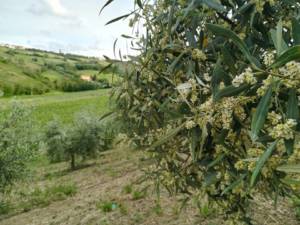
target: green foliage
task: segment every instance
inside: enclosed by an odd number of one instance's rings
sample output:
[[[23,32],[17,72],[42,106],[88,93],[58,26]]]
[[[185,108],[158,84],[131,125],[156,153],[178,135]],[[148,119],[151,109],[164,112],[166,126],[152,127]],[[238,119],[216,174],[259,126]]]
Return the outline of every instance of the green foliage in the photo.
[[[99,151],[103,151],[109,149],[112,143],[114,134],[110,132],[105,125],[98,118],[93,116],[86,113],[82,113],[75,116],[74,121],[72,125],[64,127],[59,122],[55,121],[50,122],[47,127],[45,133],[44,137],[44,141],[47,147],[47,154],[49,158],[50,162],[58,162],[66,160],[69,160],[71,164],[71,168],[75,170],[76,164],[76,158],[81,156],[81,159],[91,158],[96,156]]]
[[[132,194],[132,200],[138,200],[142,199],[146,197],[147,193],[145,190],[140,191],[136,190],[137,191],[133,191]]]
[[[299,26],[300,6],[297,1],[248,1],[244,0],[222,1],[199,1],[195,0],[181,1],[160,0],[152,2],[136,1],[136,9],[130,13],[110,20],[108,24],[130,16],[130,26],[135,27],[141,20],[145,23],[146,35],[141,38],[133,37],[140,51],[139,57],[131,57],[131,66],[123,77],[123,83],[115,90],[116,110],[134,143],[148,149],[150,162],[155,162],[155,166],[150,167],[147,176],[166,187],[169,192],[189,194],[190,198],[200,193],[208,198],[209,202],[216,202],[223,211],[225,219],[242,220],[248,224],[252,223],[246,212],[251,199],[257,194],[266,195],[276,200],[279,195],[283,196],[300,191],[283,180],[298,171],[300,160],[299,112],[300,82],[299,75],[300,65]],[[105,7],[114,1],[107,1]]]
[[[59,121],[55,120],[50,122],[49,123],[46,129],[44,139],[47,145],[47,155],[51,163],[60,162],[64,160],[65,160],[65,136],[65,132],[62,127],[62,126]]]
[[[8,214],[12,209],[11,203],[6,201],[7,202],[1,201],[0,202],[0,215]]]
[[[27,163],[34,155],[36,151],[38,144],[36,139],[32,135],[32,124],[30,118],[30,113],[21,106],[16,104],[14,104],[11,109],[10,113],[0,118],[0,185],[0,192],[2,192],[15,181],[24,176],[27,170]]]
[[[96,203],[96,207],[99,209],[101,209],[101,211],[106,213],[111,212],[117,208],[118,207],[117,203],[116,203],[113,201],[100,201]]]

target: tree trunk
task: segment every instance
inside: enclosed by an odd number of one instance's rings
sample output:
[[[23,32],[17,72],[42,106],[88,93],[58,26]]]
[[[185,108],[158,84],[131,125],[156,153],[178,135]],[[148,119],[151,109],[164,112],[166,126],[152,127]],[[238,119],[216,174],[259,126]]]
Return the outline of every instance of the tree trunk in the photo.
[[[71,154],[71,170],[75,170],[75,154]]]

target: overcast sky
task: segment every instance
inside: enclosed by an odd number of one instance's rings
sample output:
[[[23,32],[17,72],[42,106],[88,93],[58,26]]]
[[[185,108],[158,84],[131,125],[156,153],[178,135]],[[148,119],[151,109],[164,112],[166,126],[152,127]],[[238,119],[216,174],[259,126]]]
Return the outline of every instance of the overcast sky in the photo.
[[[120,21],[114,24],[107,26],[103,26],[107,21],[126,13],[133,7],[133,0],[116,0],[99,16],[98,14],[101,7],[107,0],[0,0],[0,43],[14,44],[48,50],[68,52],[85,55],[101,57],[103,55],[113,56],[113,41],[122,34],[131,34],[131,30],[128,26],[128,21]],[[126,53],[126,40],[118,42],[119,48]]]

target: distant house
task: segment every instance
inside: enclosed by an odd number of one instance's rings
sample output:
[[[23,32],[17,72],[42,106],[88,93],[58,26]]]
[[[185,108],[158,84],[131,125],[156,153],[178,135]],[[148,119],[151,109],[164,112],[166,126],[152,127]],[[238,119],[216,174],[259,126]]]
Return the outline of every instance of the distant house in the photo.
[[[85,81],[92,81],[92,80],[91,76],[87,75],[81,75],[81,77],[80,78]]]

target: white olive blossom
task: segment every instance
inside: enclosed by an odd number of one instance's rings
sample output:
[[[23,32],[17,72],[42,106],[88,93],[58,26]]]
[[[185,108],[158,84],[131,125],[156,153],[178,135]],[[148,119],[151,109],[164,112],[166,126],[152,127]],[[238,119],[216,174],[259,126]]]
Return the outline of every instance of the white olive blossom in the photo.
[[[246,72],[244,72],[238,76],[235,77],[232,82],[233,86],[238,87],[242,84],[246,83],[247,84],[255,84],[257,81],[255,77],[254,76],[252,69],[249,67],[244,71]]]

